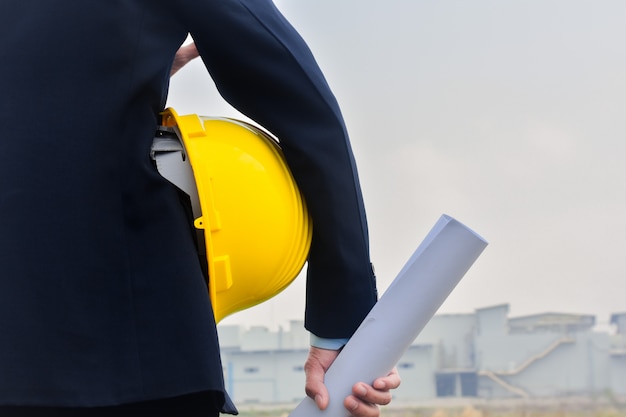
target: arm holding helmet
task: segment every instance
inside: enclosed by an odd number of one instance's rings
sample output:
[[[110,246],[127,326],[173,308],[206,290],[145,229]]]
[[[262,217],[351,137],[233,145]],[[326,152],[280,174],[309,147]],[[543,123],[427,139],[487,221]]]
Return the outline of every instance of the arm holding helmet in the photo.
[[[308,330],[322,338],[349,338],[377,300],[375,277],[370,262],[366,217],[355,163],[345,125],[338,105],[307,46],[268,0],[206,2],[207,12],[199,11],[198,2],[188,0],[193,6],[186,18],[197,48],[221,95],[236,108],[279,138],[286,159],[305,199],[314,224],[313,237],[308,266],[306,325]]]
[[[205,2],[183,0],[183,18],[195,41],[196,47],[222,96],[236,108],[278,137],[288,163],[304,197],[313,220],[313,236],[308,266],[305,325],[310,332],[322,338],[349,338],[377,300],[375,277],[370,264],[367,226],[363,200],[355,163],[346,129],[339,107],[307,45],[269,0]],[[398,387],[400,380],[395,371],[370,385],[361,383],[354,386],[355,396],[348,397],[345,404],[354,416],[378,416],[378,404],[387,404],[391,398],[389,390]],[[328,395],[323,384],[323,376],[339,351],[312,347],[306,363],[307,376],[306,391],[322,409],[327,405]]]

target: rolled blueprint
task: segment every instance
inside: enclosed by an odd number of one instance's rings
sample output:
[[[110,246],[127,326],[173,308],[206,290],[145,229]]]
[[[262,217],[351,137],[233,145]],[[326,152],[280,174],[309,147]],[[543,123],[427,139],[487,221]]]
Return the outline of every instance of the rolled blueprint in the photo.
[[[447,215],[443,215],[435,225],[364,320],[328,370],[325,376],[325,383],[329,392],[330,400],[328,408],[323,411],[319,410],[314,401],[307,396],[288,417],[315,417],[319,416],[340,417],[350,415],[343,405],[343,400],[350,394],[354,384],[361,381],[371,383],[376,379],[389,373],[487,245],[486,241],[464,225]]]

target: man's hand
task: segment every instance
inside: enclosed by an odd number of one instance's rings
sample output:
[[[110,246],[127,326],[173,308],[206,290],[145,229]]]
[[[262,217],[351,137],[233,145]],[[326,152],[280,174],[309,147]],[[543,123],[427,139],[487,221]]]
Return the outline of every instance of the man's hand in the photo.
[[[392,398],[391,390],[397,388],[401,381],[396,368],[386,376],[375,380],[372,385],[362,382],[356,383],[352,389],[352,394],[344,399],[344,407],[355,417],[378,417],[380,413],[379,406],[389,404]],[[306,380],[305,390],[307,395],[314,400],[319,408],[323,411],[329,404],[329,395],[324,382],[324,375],[340,351],[311,347],[305,366]]]
[[[170,77],[174,75],[178,71],[189,62],[199,56],[195,43],[191,43],[187,45],[180,48],[177,52],[174,59],[170,74]]]

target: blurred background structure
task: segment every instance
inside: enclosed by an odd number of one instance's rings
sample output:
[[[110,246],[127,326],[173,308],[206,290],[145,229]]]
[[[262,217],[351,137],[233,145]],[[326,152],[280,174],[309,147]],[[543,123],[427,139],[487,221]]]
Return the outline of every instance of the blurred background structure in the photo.
[[[594,331],[595,316],[550,312],[518,317],[509,317],[509,305],[503,304],[479,309],[467,314],[441,314],[435,316],[399,361],[398,366],[403,382],[394,395],[396,402],[415,402],[445,397],[496,399],[520,398],[535,399],[576,396],[580,397],[604,395],[626,398],[626,312],[613,314],[611,331]],[[304,372],[303,365],[309,346],[308,333],[304,331],[301,322],[293,321],[287,329],[272,330],[258,326],[248,328],[238,325],[219,326],[219,330],[227,388],[236,402],[241,404],[260,403],[292,403],[301,401],[304,395]]]

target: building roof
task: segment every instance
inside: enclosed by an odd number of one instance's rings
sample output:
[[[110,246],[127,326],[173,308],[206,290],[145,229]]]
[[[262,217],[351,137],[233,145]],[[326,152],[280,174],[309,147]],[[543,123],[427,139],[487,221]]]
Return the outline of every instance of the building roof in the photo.
[[[589,329],[595,325],[595,316],[590,315],[548,312],[514,318],[509,319],[508,324],[511,332],[518,332],[555,331],[577,331]]]

